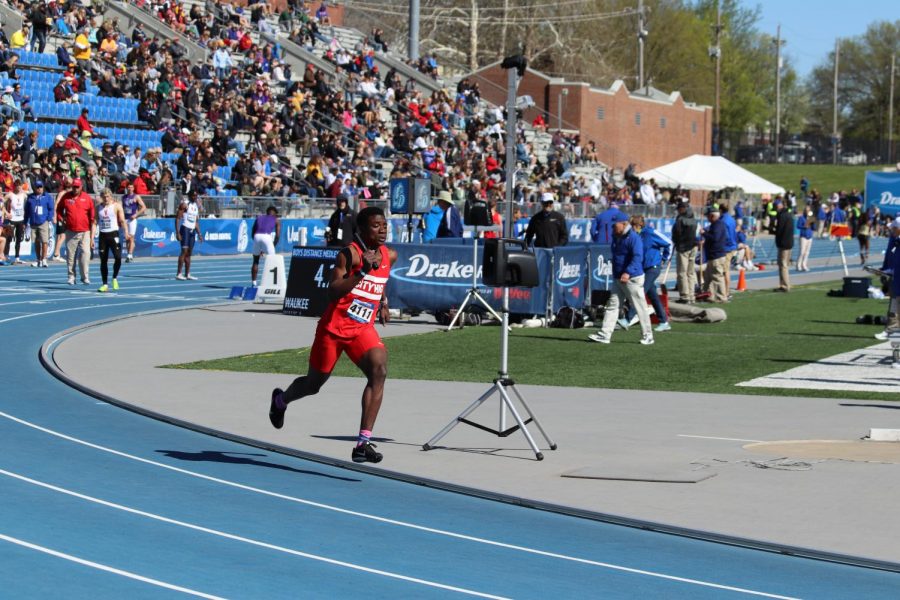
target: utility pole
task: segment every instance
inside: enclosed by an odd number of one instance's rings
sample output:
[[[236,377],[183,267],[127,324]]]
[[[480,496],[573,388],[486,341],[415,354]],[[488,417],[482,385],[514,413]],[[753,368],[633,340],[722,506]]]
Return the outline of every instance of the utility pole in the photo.
[[[477,57],[478,51],[478,23],[479,17],[478,0],[471,0],[470,29],[470,36],[469,65],[470,71],[475,71],[478,67]]]
[[[833,132],[832,136],[833,154],[833,164],[838,165],[838,90],[839,68],[840,44],[840,37],[835,41],[834,62],[833,95]]]
[[[509,14],[509,0],[503,0],[503,13],[501,28],[501,51],[505,56],[506,50],[507,37],[507,33]]]
[[[720,97],[721,77],[721,48],[720,41],[722,29],[720,0],[717,0],[716,5],[715,45],[709,52],[716,60],[715,71],[715,98],[713,135],[714,155],[721,155],[721,101]]]
[[[781,54],[781,47],[783,43],[781,39],[781,28],[779,23],[777,29],[777,33],[775,42],[776,48],[776,103],[775,144],[774,142],[775,160],[776,163],[780,162],[780,141],[781,119],[781,75],[782,71]]]
[[[894,108],[894,92],[895,82],[896,60],[896,54],[892,54],[891,61],[890,83],[889,94],[888,134],[888,151],[887,155],[889,163],[893,164],[894,157],[893,138],[894,124],[893,126]]]
[[[420,0],[410,0],[409,9],[409,28],[408,55],[410,59],[414,61],[419,59],[419,30],[420,4]]]
[[[563,104],[565,99],[569,93],[568,88],[562,88],[558,95],[558,129],[562,131],[563,125],[563,120],[562,116],[563,110]]]
[[[644,7],[643,0],[639,0],[638,3],[638,82],[638,89],[642,89],[644,86],[644,43],[646,35],[644,27]]]

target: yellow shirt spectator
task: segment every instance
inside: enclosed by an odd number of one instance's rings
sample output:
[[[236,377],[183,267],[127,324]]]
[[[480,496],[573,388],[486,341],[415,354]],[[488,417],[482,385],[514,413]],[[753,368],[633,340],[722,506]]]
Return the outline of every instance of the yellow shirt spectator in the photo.
[[[116,55],[118,47],[117,41],[109,37],[104,39],[100,47],[101,54],[105,54]]]
[[[10,39],[10,45],[11,49],[21,49],[26,46],[28,37],[26,32],[22,28],[13,33]]]
[[[75,45],[74,58],[77,60],[91,60],[91,46],[86,33],[79,33],[75,39]]]

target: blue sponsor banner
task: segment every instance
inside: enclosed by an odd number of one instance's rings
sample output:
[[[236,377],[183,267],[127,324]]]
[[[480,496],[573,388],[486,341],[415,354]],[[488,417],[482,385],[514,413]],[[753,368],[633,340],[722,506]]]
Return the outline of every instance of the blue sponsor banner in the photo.
[[[589,253],[587,245],[576,244],[572,246],[558,247],[553,249],[552,303],[551,310],[554,315],[563,305],[579,309],[583,307],[586,302],[588,278],[587,271]]]
[[[424,310],[442,310],[460,306],[473,283],[472,248],[467,246],[434,244],[423,245],[405,244],[392,247],[398,254],[398,260],[392,267],[388,295],[391,306],[398,308],[414,308]],[[546,283],[536,288],[510,288],[510,310],[516,313],[545,314],[548,296],[548,287]],[[479,261],[476,285],[479,292],[494,309],[501,307],[502,289],[483,286],[481,282],[481,266]],[[537,253],[538,269],[542,281],[548,281],[552,266],[550,250],[539,249]]]
[[[294,246],[325,246],[325,228],[327,224],[327,220],[323,219],[281,219],[282,228],[279,243],[276,249],[279,252],[290,252]]]
[[[202,219],[200,225],[203,241],[195,244],[194,255],[226,255],[243,253],[252,250],[250,235],[253,220],[245,219]],[[135,237],[135,254],[139,256],[177,256],[180,252],[180,244],[176,237],[174,218],[169,219],[138,219]]]
[[[878,207],[882,214],[894,217],[900,214],[900,173],[867,172],[865,182],[865,208]]]
[[[590,290],[609,290],[612,286],[612,274],[611,251],[610,245],[593,244],[589,246],[590,284]]]

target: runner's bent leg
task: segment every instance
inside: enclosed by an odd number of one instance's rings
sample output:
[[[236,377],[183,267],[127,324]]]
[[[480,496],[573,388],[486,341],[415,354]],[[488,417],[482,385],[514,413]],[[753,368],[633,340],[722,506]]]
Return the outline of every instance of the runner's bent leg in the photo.
[[[282,398],[285,405],[304,397],[317,394],[322,386],[330,378],[330,373],[324,373],[316,369],[310,365],[306,375],[295,379],[292,383],[282,394]]]

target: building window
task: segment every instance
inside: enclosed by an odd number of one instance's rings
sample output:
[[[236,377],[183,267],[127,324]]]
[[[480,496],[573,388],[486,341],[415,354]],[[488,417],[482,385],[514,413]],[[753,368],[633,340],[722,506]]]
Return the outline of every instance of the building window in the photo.
[[[635,116],[635,123],[636,125],[640,125],[641,123],[641,115],[640,113],[636,113]]]
[[[597,110],[597,119],[600,120],[604,120],[605,116],[605,111],[603,107],[598,107]]]
[[[660,128],[665,129],[666,127],[666,119],[665,117],[661,117],[660,120]]]
[[[697,132],[697,124],[696,122],[692,122],[691,126],[692,134],[696,134]]]

